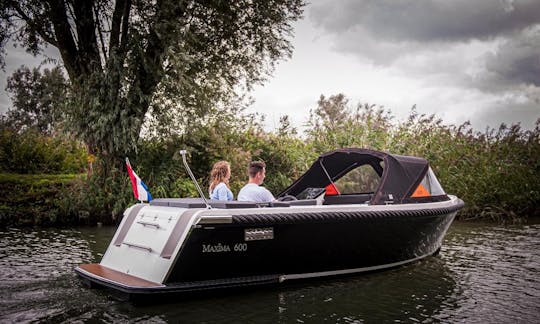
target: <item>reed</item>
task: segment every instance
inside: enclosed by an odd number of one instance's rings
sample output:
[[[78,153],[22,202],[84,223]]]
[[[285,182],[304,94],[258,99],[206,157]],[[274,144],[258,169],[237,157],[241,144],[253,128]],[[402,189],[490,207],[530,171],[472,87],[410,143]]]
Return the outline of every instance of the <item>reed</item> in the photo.
[[[308,131],[308,145],[322,151],[339,147],[351,147],[355,146],[387,151],[392,153],[425,157],[429,162],[447,192],[458,196],[466,202],[466,207],[459,214],[460,219],[486,219],[515,222],[528,217],[540,216],[540,137],[540,118],[536,123],[535,129],[523,130],[519,124],[508,126],[503,124],[497,129],[490,128],[483,132],[474,131],[468,122],[458,126],[447,125],[434,115],[418,114],[414,106],[405,122],[393,122],[394,118],[390,112],[380,107],[368,105],[358,105],[356,109],[346,109],[339,123],[335,123],[336,127],[321,127],[325,122],[325,115],[311,116],[312,120]]]
[[[514,222],[540,215],[540,118],[533,129],[527,131],[518,125],[505,125],[480,132],[474,130],[468,122],[461,125],[447,125],[434,115],[419,114],[413,107],[407,119],[397,122],[390,111],[380,106],[361,104],[351,107],[344,95],[319,99],[319,107],[311,112],[304,133],[299,135],[286,118],[282,118],[280,126],[273,132],[264,131],[261,120],[252,116],[236,115],[219,116],[194,125],[179,135],[147,137],[140,140],[137,154],[129,157],[136,171],[147,184],[154,197],[195,197],[197,192],[184,170],[178,152],[179,147],[189,150],[189,162],[195,175],[203,188],[207,188],[209,172],[213,163],[220,159],[230,161],[232,169],[231,188],[235,195],[247,180],[246,167],[250,160],[264,160],[267,165],[267,177],[264,185],[277,195],[304,172],[321,153],[343,147],[363,147],[399,154],[426,157],[447,193],[456,195],[465,201],[466,206],[457,216],[463,220],[486,219],[501,222]],[[99,176],[100,161],[99,156],[94,165],[95,173],[89,176],[61,175],[52,176],[39,174],[29,175],[1,174],[0,225],[47,225],[109,223],[118,222],[126,206],[135,203],[127,174],[122,168],[112,170],[104,177]],[[81,167],[81,158],[87,155],[76,146],[76,150],[68,150],[67,157],[77,157],[76,162],[66,162],[68,170],[74,165]],[[7,161],[11,158],[4,153],[3,159]],[[29,171],[33,166],[29,165],[24,168]]]
[[[413,109],[406,120],[397,123],[390,112],[381,107],[370,105],[359,105],[353,109],[345,109],[339,121],[331,125],[319,116],[319,120],[312,116],[305,133],[301,136],[292,131],[266,132],[257,121],[230,124],[210,123],[192,129],[189,136],[180,136],[175,138],[146,140],[141,143],[139,153],[132,162],[150,187],[154,197],[178,197],[197,196],[197,192],[185,173],[177,154],[177,149],[183,147],[190,151],[190,165],[203,188],[207,188],[209,171],[216,160],[228,160],[232,167],[231,189],[236,194],[247,180],[246,167],[250,160],[264,160],[267,165],[267,177],[264,185],[277,195],[304,172],[321,153],[343,147],[363,147],[399,154],[426,157],[447,193],[454,194],[466,201],[466,206],[457,217],[461,219],[486,219],[501,222],[513,222],[540,215],[540,153],[540,119],[533,130],[524,130],[518,125],[502,125],[497,129],[489,129],[483,132],[474,131],[468,123],[457,126],[445,124],[435,116],[422,115]],[[133,202],[128,184],[122,184],[128,188],[124,191],[125,199],[115,199],[126,203]],[[118,213],[123,209],[118,206]]]

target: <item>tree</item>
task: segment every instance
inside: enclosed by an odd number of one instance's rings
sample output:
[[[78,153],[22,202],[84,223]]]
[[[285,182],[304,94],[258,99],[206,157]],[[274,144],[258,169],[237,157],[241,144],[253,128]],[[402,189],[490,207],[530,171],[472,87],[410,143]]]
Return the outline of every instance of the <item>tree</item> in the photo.
[[[46,134],[50,134],[58,125],[61,120],[62,113],[61,108],[67,96],[67,90],[68,86],[61,68],[57,67],[50,70],[45,68],[42,73],[37,67],[31,70],[27,67],[23,66],[18,69],[8,78],[7,83],[6,90],[10,93],[14,108],[8,111],[6,115],[8,121],[14,129],[35,128],[42,133]]]
[[[322,130],[326,132],[331,131],[335,131],[337,127],[342,127],[349,114],[348,100],[344,94],[340,93],[341,94],[333,95],[326,99],[324,95],[321,95],[317,104],[318,105],[316,109],[310,111],[310,117],[308,123],[315,131]]]
[[[317,103],[317,108],[310,111],[310,115],[307,125],[306,134],[308,139],[317,151],[321,152],[338,148],[354,146],[384,150],[391,139],[390,134],[392,127],[392,117],[389,111],[378,105],[357,103],[355,107],[349,105],[349,99],[341,93],[327,98],[322,94]]]
[[[45,45],[58,48],[71,84],[71,102],[66,112],[73,130],[85,141],[91,151],[116,162],[128,151],[135,149],[142,126],[148,113],[158,116],[170,105],[202,114],[217,103],[227,101],[238,88],[249,89],[255,83],[260,82],[271,72],[277,60],[290,56],[292,49],[288,38],[292,32],[291,23],[301,17],[304,0],[199,0],[158,0],[154,1],[132,0],[4,0],[0,6],[0,49],[4,58],[7,41],[11,40],[26,47],[29,52],[38,55]]]

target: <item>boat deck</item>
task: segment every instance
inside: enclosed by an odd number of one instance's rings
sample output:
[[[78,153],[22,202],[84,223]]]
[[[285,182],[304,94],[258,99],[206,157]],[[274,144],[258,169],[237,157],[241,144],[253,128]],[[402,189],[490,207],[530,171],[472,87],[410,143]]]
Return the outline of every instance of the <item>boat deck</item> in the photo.
[[[98,277],[105,280],[110,281],[129,287],[151,288],[158,287],[163,287],[163,285],[159,283],[153,282],[146,280],[127,274],[120,272],[98,264],[82,264],[77,268],[95,277]]]

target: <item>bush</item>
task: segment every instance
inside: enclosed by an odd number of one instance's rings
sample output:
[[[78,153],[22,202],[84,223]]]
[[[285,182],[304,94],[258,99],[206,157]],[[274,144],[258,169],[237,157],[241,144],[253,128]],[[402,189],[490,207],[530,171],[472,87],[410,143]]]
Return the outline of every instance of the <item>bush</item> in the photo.
[[[0,172],[24,174],[36,174],[41,173],[54,174],[77,173],[84,172],[87,160],[87,151],[81,143],[63,135],[49,136],[39,132],[35,129],[31,128],[24,130],[15,130],[11,128],[4,123],[0,123]]]
[[[540,216],[540,136],[540,118],[534,130],[523,130],[518,123],[509,127],[503,124],[497,129],[489,129],[484,132],[475,132],[468,122],[458,126],[443,124],[441,120],[432,115],[428,116],[417,113],[414,106],[407,120],[399,123],[392,123],[393,116],[383,108],[370,105],[357,105],[356,109],[350,109],[348,102],[341,94],[329,98],[321,97],[318,108],[312,112],[306,133],[308,145],[320,152],[342,147],[360,147],[386,151],[391,153],[424,157],[428,160],[446,192],[456,195],[465,201],[465,207],[457,216],[466,219],[491,219],[499,221],[513,221],[531,216]],[[336,115],[339,121],[335,121]]]
[[[264,185],[276,195],[306,171],[320,154],[337,148],[358,147],[386,151],[391,153],[426,157],[446,191],[463,199],[467,206],[457,215],[464,219],[489,219],[501,221],[521,219],[540,214],[540,119],[533,130],[523,130],[519,125],[505,126],[476,133],[467,122],[458,126],[444,124],[434,116],[420,115],[413,107],[408,120],[394,123],[392,114],[382,107],[364,104],[351,108],[345,96],[320,97],[318,108],[311,112],[305,134],[299,137],[284,116],[277,132],[266,132],[257,117],[224,112],[193,123],[185,132],[174,135],[146,137],[139,140],[137,152],[129,156],[132,166],[148,186],[154,198],[175,197],[197,197],[198,193],[184,169],[179,150],[188,149],[188,161],[203,190],[207,194],[209,172],[214,162],[221,160],[230,161],[232,171],[231,188],[235,196],[247,180],[246,168],[250,160],[264,160],[267,165],[267,177]],[[112,167],[104,160],[111,157],[98,156],[94,164],[94,174],[87,177],[78,175],[23,175],[17,176],[3,175],[0,184],[4,193],[0,202],[0,224],[53,225],[79,223],[112,223],[120,220],[124,209],[135,202],[123,159],[118,157]],[[28,130],[19,137],[7,127],[2,127],[0,135],[0,168],[5,172],[43,172],[52,173],[69,172],[78,173],[84,170],[88,155],[80,144],[65,137],[47,137]]]
[[[343,104],[347,100],[322,97],[319,104],[336,103],[342,106],[338,114],[327,105],[325,111],[312,112],[306,133],[302,138],[286,127],[286,119],[278,132],[265,132],[256,119],[228,118],[197,124],[183,136],[147,139],[140,142],[138,154],[132,159],[132,164],[149,187],[154,197],[197,197],[198,193],[185,172],[178,150],[185,147],[190,153],[188,157],[189,163],[204,192],[207,193],[208,175],[213,163],[219,160],[229,160],[232,169],[231,188],[235,196],[247,180],[246,169],[249,160],[264,160],[267,165],[267,177],[264,185],[276,195],[288,186],[306,170],[321,153],[344,147],[359,147],[386,151],[391,153],[426,157],[447,193],[456,195],[465,201],[466,207],[458,214],[461,219],[490,219],[500,221],[512,221],[530,216],[540,216],[540,161],[540,119],[533,131],[522,130],[519,125],[505,126],[482,133],[473,131],[468,123],[457,126],[444,124],[434,116],[421,115],[413,108],[408,119],[402,122],[394,122],[391,113],[382,107],[371,105],[357,105],[354,110]],[[125,171],[121,171],[119,183],[125,192],[120,200],[111,196],[104,208],[114,205],[116,213],[133,201],[129,196],[130,188]],[[336,116],[341,119],[335,123]]]
[[[69,200],[69,192],[71,191],[73,183],[84,179],[84,175],[71,174],[65,175],[36,174],[30,175],[6,174],[0,174],[0,226],[44,226],[74,224],[79,223],[78,215],[65,209],[63,201]]]

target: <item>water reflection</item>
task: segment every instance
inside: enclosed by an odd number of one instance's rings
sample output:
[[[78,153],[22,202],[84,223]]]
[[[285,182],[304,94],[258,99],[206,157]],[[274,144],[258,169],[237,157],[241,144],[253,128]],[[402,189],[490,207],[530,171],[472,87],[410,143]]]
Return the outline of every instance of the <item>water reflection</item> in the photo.
[[[439,258],[433,258],[427,261],[418,263],[406,269],[402,268],[386,272],[346,278],[296,284],[283,288],[229,295],[218,298],[206,298],[199,300],[133,309],[133,315],[141,312],[147,316],[154,315],[165,321],[175,321],[179,319],[209,323],[233,321],[274,323],[305,322],[309,323],[326,321],[330,322],[385,321],[400,319],[404,321],[430,319],[440,312],[441,305],[456,305],[455,300],[451,300],[456,288],[451,275]]]
[[[539,224],[506,227],[482,224],[454,223],[450,229],[440,255],[411,265],[388,271],[352,277],[302,283],[273,289],[261,289],[201,297],[159,305],[141,306],[112,300],[106,291],[85,289],[79,283],[72,269],[78,264],[99,261],[114,232],[114,228],[98,228],[51,230],[5,230],[0,232],[0,322],[33,321],[70,322],[74,321],[137,322],[255,322],[259,323],[320,322],[324,321],[341,323],[364,322],[505,322],[514,321],[537,322],[540,314],[540,280],[538,276],[540,248]]]

